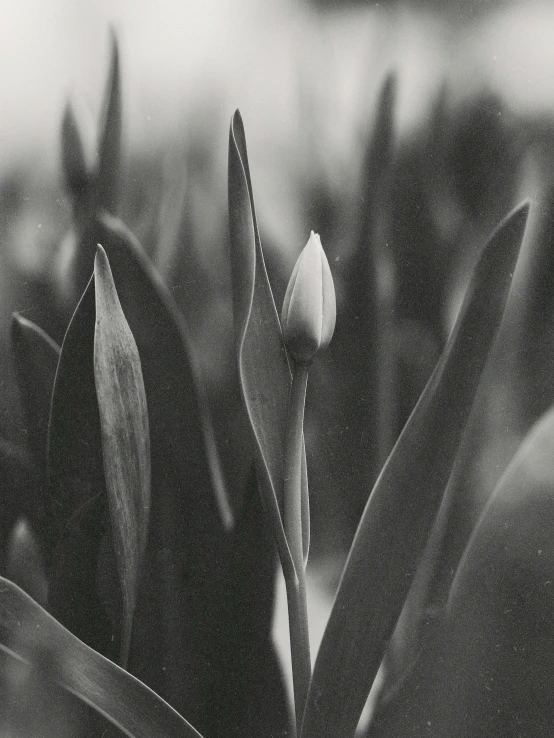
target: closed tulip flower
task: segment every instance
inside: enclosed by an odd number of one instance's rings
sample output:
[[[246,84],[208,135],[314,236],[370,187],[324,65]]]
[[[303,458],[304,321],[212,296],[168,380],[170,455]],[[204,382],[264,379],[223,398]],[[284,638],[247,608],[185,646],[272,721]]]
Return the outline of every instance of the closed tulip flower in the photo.
[[[284,338],[288,349],[295,360],[302,363],[310,362],[317,352],[328,347],[334,331],[336,318],[336,303],[334,285],[327,258],[321,244],[320,237],[312,231],[311,235],[297,261],[288,285],[284,300],[282,312],[282,326]]]

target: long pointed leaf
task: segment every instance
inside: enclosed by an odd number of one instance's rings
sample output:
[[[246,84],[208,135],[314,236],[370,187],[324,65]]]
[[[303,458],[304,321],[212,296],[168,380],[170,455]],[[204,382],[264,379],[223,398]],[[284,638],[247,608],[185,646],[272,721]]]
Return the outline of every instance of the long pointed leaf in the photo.
[[[74,206],[78,204],[89,186],[89,179],[82,140],[77,121],[71,104],[67,103],[63,116],[61,137],[62,169],[66,186],[73,201]]]
[[[241,389],[258,451],[265,503],[283,567],[293,572],[294,568],[282,522],[283,453],[288,403],[291,381],[291,373],[283,341],[280,324],[265,266],[256,220],[243,123],[238,110],[231,121],[229,140],[229,176],[228,187],[234,317]],[[304,554],[306,559],[309,539],[309,514],[306,476],[303,481],[302,511]]]
[[[111,35],[111,55],[110,68],[103,106],[103,118],[100,129],[96,189],[96,199],[95,203],[97,211],[106,210],[114,214],[117,209],[121,147],[122,110],[119,53],[117,38],[113,29]]]
[[[41,474],[45,471],[46,457],[47,435],[51,399],[60,351],[59,346],[41,329],[30,321],[15,313],[12,320],[11,339],[15,362],[16,376],[22,404],[30,449]]]
[[[123,625],[121,649],[121,664],[125,666],[128,655],[140,570],[147,542],[150,504],[150,442],[146,398],[138,349],[121,307],[107,257],[103,249],[99,245],[95,263],[95,283],[96,321],[94,347],[94,364],[96,388],[102,432],[102,447],[106,485],[111,516],[112,530],[123,598]]]
[[[130,738],[200,738],[199,733],[171,707],[143,683],[87,646],[63,627],[23,591],[9,580],[0,576],[0,624],[3,642],[0,647],[5,655],[46,668],[49,677],[97,711]]]
[[[217,605],[218,584],[224,570],[220,561],[225,560],[233,517],[227,498],[203,387],[185,322],[171,296],[135,238],[117,219],[106,215],[97,221],[96,237],[106,250],[122,307],[138,347],[148,406],[151,447],[152,483],[149,537],[135,614],[129,668],[201,729],[207,691],[212,675],[206,650],[212,615]]]
[[[527,203],[511,214],[494,233],[484,250],[475,270],[451,338],[438,364],[391,454],[370,496],[350,552],[336,599],[317,658],[307,703],[303,732],[304,738],[330,738],[339,735],[348,738],[353,735],[361,712],[412,581],[440,503],[483,370],[501,320],[529,209]]]
[[[70,322],[63,342],[54,385],[49,429],[48,452],[49,508],[48,525],[44,532],[45,552],[50,581],[49,604],[54,616],[86,643],[110,657],[115,656],[119,638],[117,634],[118,623],[110,623],[96,586],[102,540],[107,534],[105,522],[107,501],[103,467],[101,428],[95,385],[94,368],[95,296],[92,277]],[[112,558],[99,567],[104,571],[117,565]]]

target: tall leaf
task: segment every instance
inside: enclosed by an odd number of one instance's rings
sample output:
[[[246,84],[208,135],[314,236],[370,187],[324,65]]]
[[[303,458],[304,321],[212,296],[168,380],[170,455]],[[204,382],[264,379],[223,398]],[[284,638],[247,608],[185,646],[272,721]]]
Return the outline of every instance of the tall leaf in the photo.
[[[11,329],[11,339],[17,380],[26,427],[29,446],[40,473],[45,473],[47,434],[51,400],[56,370],[60,352],[59,346],[38,326],[14,312]]]
[[[44,669],[47,676],[94,709],[130,738],[199,738],[199,733],[170,706],[149,688],[131,675],[87,646],[63,627],[22,590],[10,581],[0,576],[0,629],[2,640],[0,646],[3,656],[31,663]]]
[[[119,52],[117,38],[113,29],[111,35],[111,54],[110,67],[103,105],[98,146],[98,161],[96,177],[96,200],[95,204],[97,211],[106,210],[112,213],[116,212],[117,206],[121,149],[122,111]]]
[[[96,236],[108,255],[120,302],[139,351],[148,408],[151,450],[151,500],[149,536],[135,613],[129,668],[200,728],[211,675],[207,634],[212,626],[212,614],[217,611],[218,583],[223,575],[233,517],[227,498],[203,386],[186,325],[170,294],[135,238],[117,219],[106,215],[96,220]]]
[[[283,453],[291,374],[282,336],[279,320],[265,266],[256,219],[243,122],[238,109],[231,122],[229,138],[229,170],[228,189],[234,317],[240,381],[243,398],[257,448],[261,475],[261,487],[283,568],[290,573],[294,568],[282,521]],[[309,539],[309,515],[306,474],[303,484],[302,512],[304,552],[306,558]]]
[[[121,662],[124,667],[127,661],[141,565],[147,543],[150,502],[150,444],[146,398],[138,350],[119,301],[107,257],[103,249],[99,245],[95,262],[94,280],[95,284],[96,319],[94,346],[94,371],[101,426],[104,469],[115,548],[123,599],[123,627],[121,649]]]
[[[94,286],[92,278],[79,303],[64,337],[53,391],[48,444],[49,522],[44,535],[46,561],[50,577],[49,605],[54,616],[86,643],[110,657],[115,655],[119,638],[113,639],[118,624],[111,623],[98,594],[97,577],[102,540],[106,535],[106,490],[104,478],[100,419],[95,387],[94,364],[95,301]],[[115,565],[114,559],[100,567],[103,571]]]
[[[316,662],[307,704],[302,735],[306,738],[348,737],[353,735],[363,707],[409,589],[442,498],[479,381],[501,320],[529,209],[526,203],[508,216],[491,237],[476,267],[449,343],[392,452],[370,496],[351,549]]]
[[[207,708],[208,722],[205,732],[213,738],[274,738],[288,734],[291,724],[287,694],[271,635],[275,589],[275,549],[265,515],[254,468],[252,469],[247,482],[242,509],[233,533],[224,582],[219,600],[220,612],[212,638],[213,653],[212,668],[213,682],[211,698]]]
[[[67,189],[73,201],[74,207],[78,206],[89,186],[90,180],[85,157],[83,144],[77,121],[71,104],[68,102],[65,108],[62,123],[61,139],[62,169]]]

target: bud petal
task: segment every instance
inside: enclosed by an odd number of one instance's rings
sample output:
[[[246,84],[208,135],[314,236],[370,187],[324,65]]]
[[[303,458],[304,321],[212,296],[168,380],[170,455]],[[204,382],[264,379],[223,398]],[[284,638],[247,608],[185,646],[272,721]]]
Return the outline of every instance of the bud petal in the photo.
[[[284,339],[288,349],[295,360],[301,362],[310,362],[317,352],[327,347],[334,332],[336,317],[336,303],[334,285],[328,262],[320,241],[320,237],[312,231],[310,239],[298,258],[289,282],[284,299],[281,319]]]

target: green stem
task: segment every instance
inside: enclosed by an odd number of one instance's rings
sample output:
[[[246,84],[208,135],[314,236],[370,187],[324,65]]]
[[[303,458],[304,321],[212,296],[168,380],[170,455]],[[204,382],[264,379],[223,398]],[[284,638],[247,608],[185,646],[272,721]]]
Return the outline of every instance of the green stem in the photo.
[[[303,557],[301,488],[303,441],[303,426],[305,401],[309,364],[305,363],[296,363],[291,390],[285,447],[284,468],[284,526],[295,569],[296,577],[286,577],[292,668],[297,735],[299,735],[311,676],[311,665],[308,624],[305,573]]]

